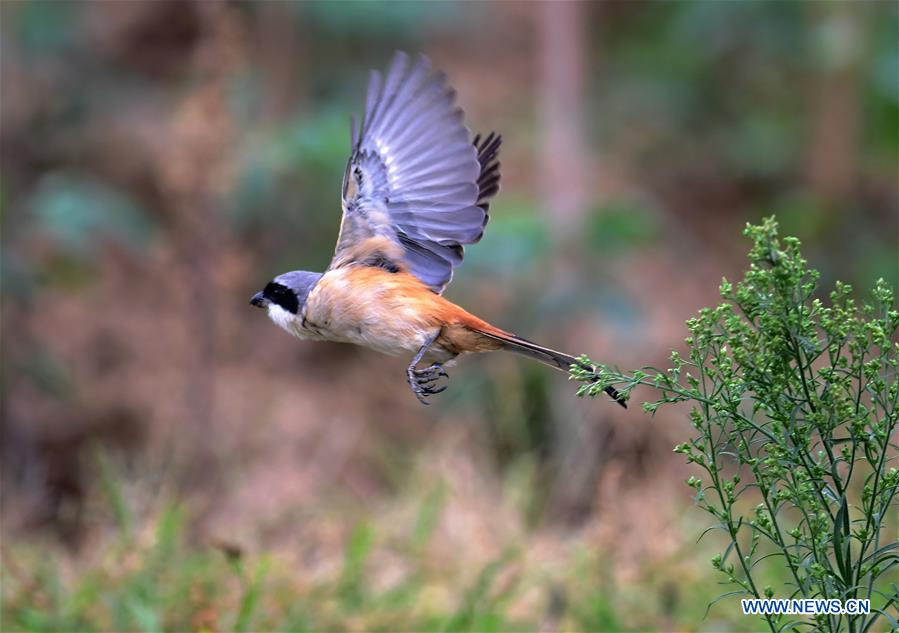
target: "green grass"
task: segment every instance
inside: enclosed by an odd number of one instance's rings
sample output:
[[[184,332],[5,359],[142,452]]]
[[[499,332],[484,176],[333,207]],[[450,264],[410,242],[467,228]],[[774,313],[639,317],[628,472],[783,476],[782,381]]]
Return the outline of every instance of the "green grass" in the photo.
[[[536,631],[551,628],[570,631],[644,631],[757,630],[760,623],[741,615],[736,600],[717,603],[706,616],[707,606],[721,591],[708,560],[719,545],[712,537],[695,544],[698,514],[647,507],[644,512],[673,512],[670,522],[658,517],[650,524],[662,524],[675,547],[660,555],[636,533],[599,536],[604,517],[584,531],[531,527],[526,515],[537,491],[532,478],[513,472],[502,490],[517,502],[520,524],[509,529],[507,513],[499,511],[496,517],[477,517],[496,529],[490,546],[460,544],[453,527],[473,506],[458,483],[434,472],[427,459],[409,467],[408,484],[399,486],[388,504],[324,505],[302,519],[293,542],[270,543],[271,551],[254,545],[252,536],[239,544],[217,541],[204,534],[230,533],[195,514],[188,500],[157,492],[147,493],[143,478],[100,453],[94,456],[95,485],[85,507],[91,521],[79,547],[68,546],[47,533],[19,533],[3,540],[0,628],[3,632],[110,631]],[[253,525],[254,517],[240,517],[241,525]],[[649,519],[637,511],[634,522]]]
[[[564,550],[563,559],[539,560],[529,553],[527,541],[512,544],[468,575],[434,561],[430,541],[443,511],[444,485],[425,491],[405,541],[387,535],[388,530],[374,516],[361,520],[347,532],[339,562],[330,573],[312,572],[291,559],[270,553],[242,553],[235,547],[192,542],[189,511],[174,502],[165,506],[150,520],[139,520],[113,482],[107,478],[109,530],[95,543],[86,543],[76,556],[58,545],[32,540],[6,544],[3,551],[2,631],[396,631],[536,631],[554,624],[565,630],[596,631],[653,630],[698,630],[730,620],[729,630],[745,630],[755,624],[737,614],[736,604],[717,608],[715,618],[703,620],[706,604],[719,588],[707,575],[708,562],[690,541],[675,560],[662,560],[634,583],[619,584],[611,571],[613,556],[582,541]],[[374,581],[385,553],[400,559],[403,574],[387,586]],[[684,563],[696,570],[695,586],[677,586]],[[438,552],[440,561],[449,553]]]

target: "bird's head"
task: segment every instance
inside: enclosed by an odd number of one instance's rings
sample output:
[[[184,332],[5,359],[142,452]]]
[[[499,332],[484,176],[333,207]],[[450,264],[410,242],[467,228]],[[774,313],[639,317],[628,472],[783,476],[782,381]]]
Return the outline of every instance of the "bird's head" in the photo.
[[[269,317],[274,323],[291,333],[296,334],[296,324],[298,317],[302,312],[309,294],[323,274],[304,271],[292,271],[277,276],[267,284],[264,289],[254,294],[250,301],[251,305],[266,309]]]

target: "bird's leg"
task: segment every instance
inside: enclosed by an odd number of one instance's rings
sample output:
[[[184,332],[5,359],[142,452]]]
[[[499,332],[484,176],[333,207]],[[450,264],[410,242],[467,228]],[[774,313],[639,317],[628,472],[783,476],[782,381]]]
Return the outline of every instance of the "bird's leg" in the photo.
[[[422,369],[417,369],[416,366],[422,359],[439,335],[440,330],[426,340],[407,368],[407,379],[414,394],[422,404],[429,405],[425,397],[445,391],[446,386],[438,388],[433,385],[440,377],[449,377],[438,362]]]

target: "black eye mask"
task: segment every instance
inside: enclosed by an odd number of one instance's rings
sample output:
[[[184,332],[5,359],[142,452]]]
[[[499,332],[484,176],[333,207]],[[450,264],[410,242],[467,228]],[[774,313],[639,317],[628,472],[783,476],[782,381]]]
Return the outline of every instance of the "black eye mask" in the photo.
[[[267,299],[283,308],[285,310],[295,315],[298,313],[299,303],[297,296],[292,290],[276,282],[269,282],[264,289],[263,294]]]

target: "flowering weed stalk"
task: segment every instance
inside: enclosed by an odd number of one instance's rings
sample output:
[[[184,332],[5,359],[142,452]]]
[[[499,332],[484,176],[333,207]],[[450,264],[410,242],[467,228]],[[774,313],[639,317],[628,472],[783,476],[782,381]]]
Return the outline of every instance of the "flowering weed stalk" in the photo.
[[[659,397],[642,405],[649,414],[676,402],[691,402],[692,438],[674,448],[704,472],[702,477],[691,476],[686,483],[696,490],[696,504],[715,518],[710,530],[722,530],[728,545],[711,563],[734,589],[722,596],[822,598],[839,599],[868,598],[871,602],[870,614],[817,615],[804,620],[790,615],[763,615],[770,630],[872,631],[884,625],[899,629],[899,557],[897,495],[899,484],[897,433],[899,390],[897,363],[899,319],[892,291],[882,279],[875,284],[870,302],[857,303],[848,284],[838,283],[826,302],[817,296],[819,273],[808,267],[795,237],[778,238],[777,223],[771,217],[758,226],[748,225],[744,233],[752,240],[749,270],[740,283],[721,282],[722,303],[688,320],[687,356],[672,352],[669,370],[648,368],[627,373],[581,358],[593,371],[573,365],[570,376],[581,383],[577,395],[595,397],[611,385],[627,398],[637,386],[650,387]]]

